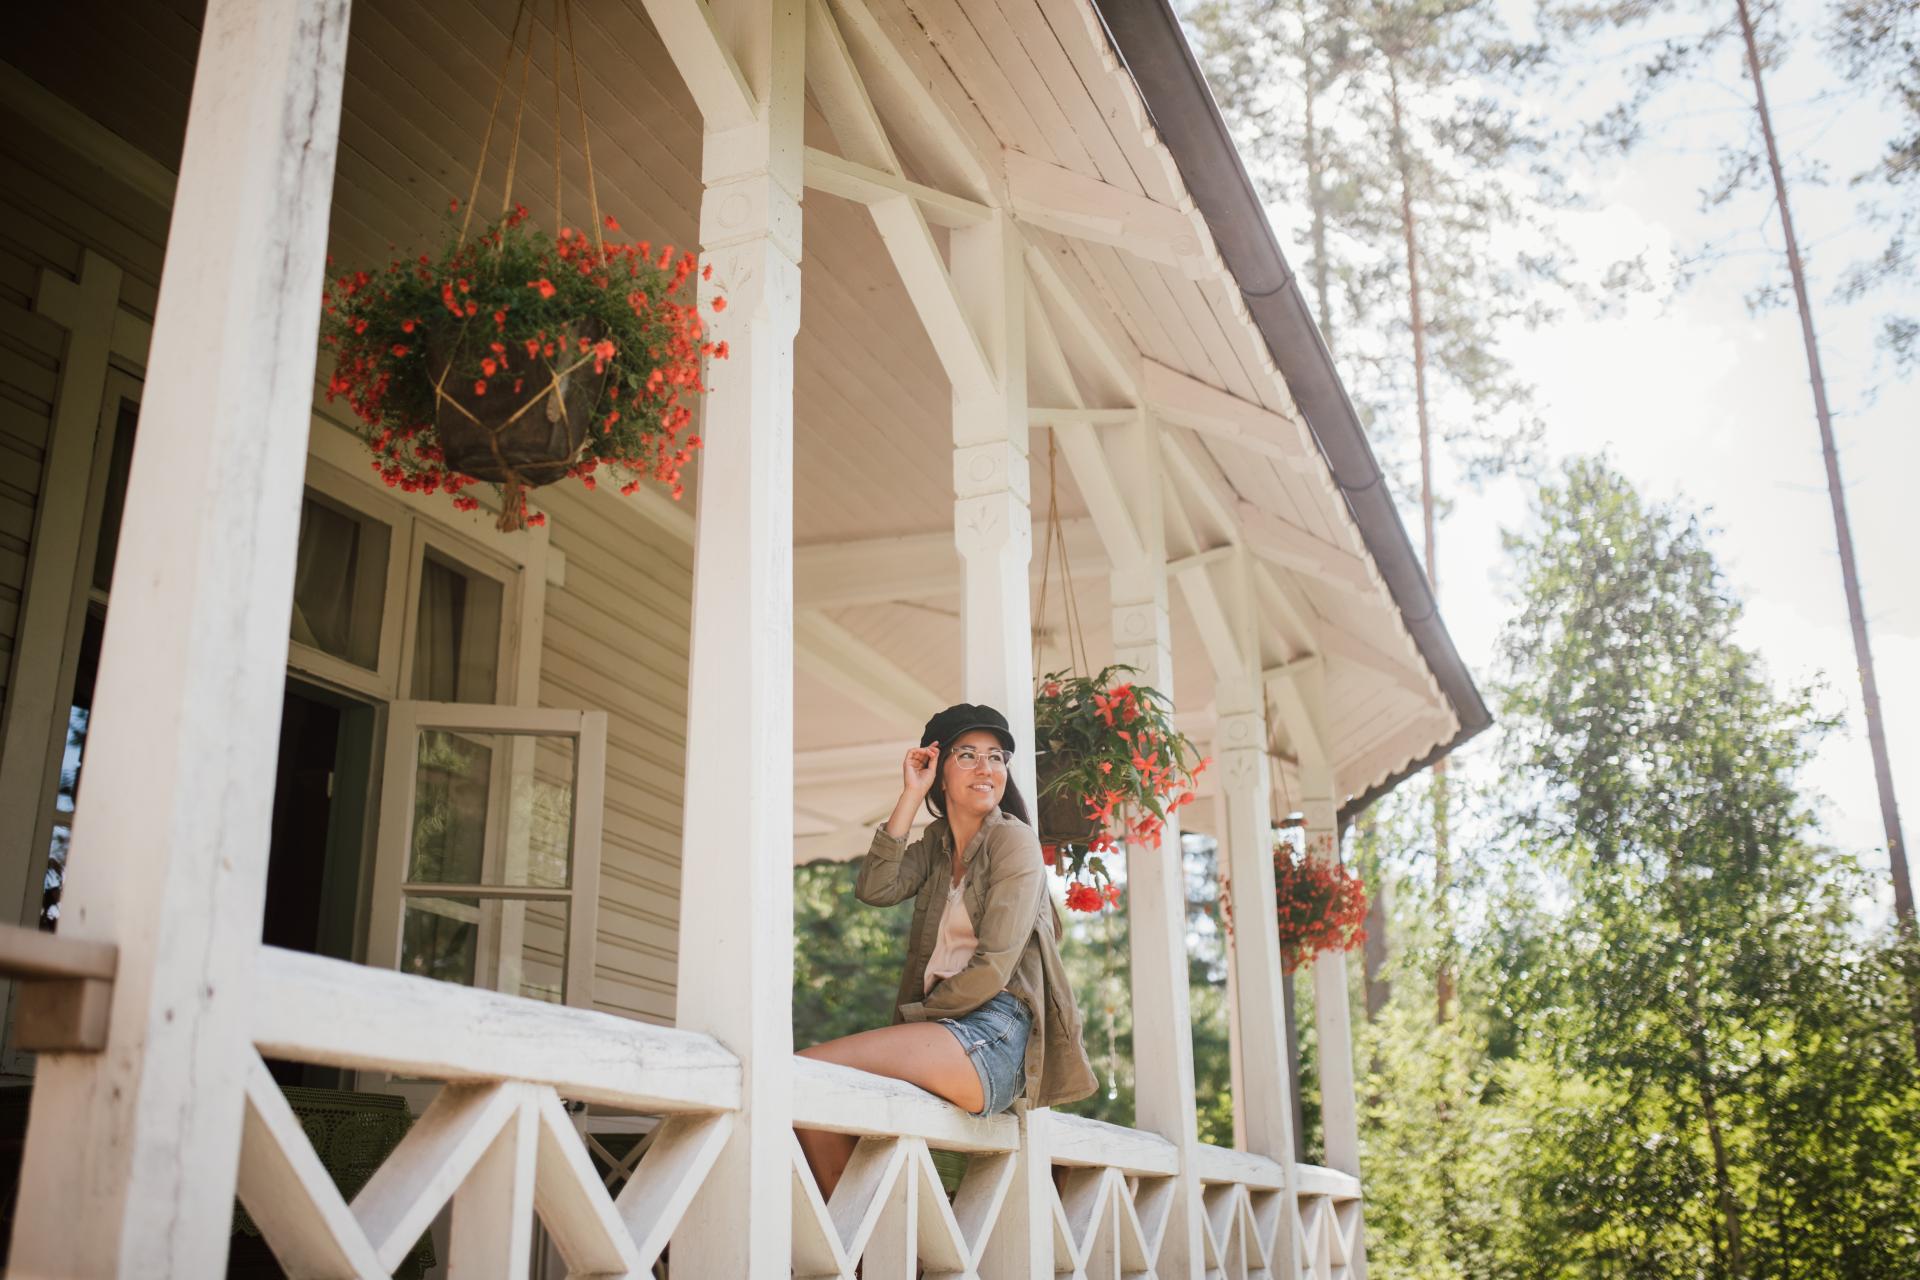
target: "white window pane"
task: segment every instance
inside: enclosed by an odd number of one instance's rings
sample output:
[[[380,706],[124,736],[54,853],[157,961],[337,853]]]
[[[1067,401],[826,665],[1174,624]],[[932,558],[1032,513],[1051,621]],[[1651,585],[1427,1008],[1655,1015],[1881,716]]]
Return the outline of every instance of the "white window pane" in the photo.
[[[415,800],[406,880],[411,884],[481,884],[551,888],[568,888],[574,817],[575,743],[562,737],[427,730],[417,734]]]
[[[554,1003],[562,1003],[566,960],[568,904],[550,900],[478,899],[470,897],[408,897],[403,920],[401,962],[402,972]]]

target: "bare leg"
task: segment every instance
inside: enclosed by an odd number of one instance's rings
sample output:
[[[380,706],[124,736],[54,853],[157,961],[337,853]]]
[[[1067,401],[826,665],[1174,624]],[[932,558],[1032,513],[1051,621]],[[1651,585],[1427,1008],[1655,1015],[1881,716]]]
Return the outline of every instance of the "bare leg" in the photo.
[[[972,1061],[948,1027],[935,1023],[909,1023],[881,1028],[833,1040],[802,1051],[799,1056],[825,1061],[912,1083],[972,1113],[985,1103],[979,1079]],[[831,1198],[858,1141],[854,1135],[796,1128],[796,1134],[823,1197]]]

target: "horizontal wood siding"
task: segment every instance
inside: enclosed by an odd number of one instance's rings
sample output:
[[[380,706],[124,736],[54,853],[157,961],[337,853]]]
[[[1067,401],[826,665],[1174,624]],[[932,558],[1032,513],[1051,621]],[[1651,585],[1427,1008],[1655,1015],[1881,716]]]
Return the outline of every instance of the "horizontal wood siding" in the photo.
[[[601,1010],[669,1025],[673,1020],[679,908],[682,792],[687,704],[688,630],[692,576],[690,548],[607,493],[589,494],[571,482],[540,491],[536,500],[550,513],[552,546],[566,558],[565,583],[547,590],[540,701],[546,706],[603,709],[609,715],[606,790],[594,999]]]

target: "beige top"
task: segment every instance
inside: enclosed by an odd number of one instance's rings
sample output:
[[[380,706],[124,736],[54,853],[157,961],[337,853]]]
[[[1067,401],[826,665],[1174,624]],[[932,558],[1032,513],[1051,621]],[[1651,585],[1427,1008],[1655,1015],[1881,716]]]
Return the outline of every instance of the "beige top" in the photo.
[[[963,899],[964,883],[951,886],[940,920],[935,942],[925,970],[923,990],[930,992],[939,981],[955,976],[964,970],[973,957],[978,945],[978,939]]]

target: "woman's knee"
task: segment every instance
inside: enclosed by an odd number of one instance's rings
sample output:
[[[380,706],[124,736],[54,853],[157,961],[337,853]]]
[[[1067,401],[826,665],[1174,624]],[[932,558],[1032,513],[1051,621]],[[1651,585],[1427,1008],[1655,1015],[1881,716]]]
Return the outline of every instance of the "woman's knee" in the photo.
[[[797,1051],[796,1056],[815,1060],[838,1063],[842,1060],[837,1046],[841,1045],[841,1040],[831,1040]]]

